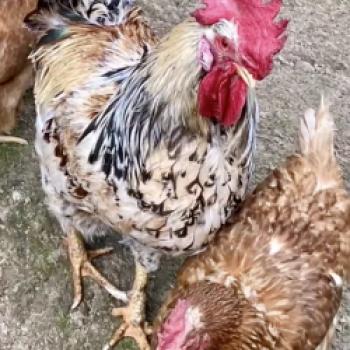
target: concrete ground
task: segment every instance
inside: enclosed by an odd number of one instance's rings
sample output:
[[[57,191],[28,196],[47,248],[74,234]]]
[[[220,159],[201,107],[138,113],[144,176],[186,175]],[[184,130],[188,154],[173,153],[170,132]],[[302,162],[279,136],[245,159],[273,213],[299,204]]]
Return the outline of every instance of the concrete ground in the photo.
[[[15,134],[27,138],[30,142],[29,146],[0,145],[0,350],[23,350],[100,349],[117,325],[117,321],[110,316],[111,307],[117,303],[93,283],[85,283],[85,301],[76,312],[70,313],[69,309],[72,299],[71,280],[66,257],[61,245],[61,233],[55,221],[46,210],[39,180],[38,165],[33,147],[34,124],[33,96],[29,92],[25,98],[23,111]],[[285,0],[284,16],[291,19],[288,44],[278,59],[272,75],[257,88],[261,103],[262,115],[258,149],[256,178],[260,180],[269,170],[280,162],[295,149],[298,116],[309,106],[317,107],[321,93],[325,94],[332,103],[332,110],[336,116],[338,131],[336,140],[338,153],[348,184],[350,184],[350,65],[349,59],[350,45],[349,31],[350,9],[348,0]],[[162,34],[170,27],[183,19],[194,2],[187,0],[155,0],[147,3],[143,0],[142,4],[157,31]],[[131,286],[132,274],[132,261],[127,250],[117,245],[114,254],[98,261],[97,266],[121,288],[127,289]],[[153,317],[173,278],[179,262],[166,258],[161,270],[153,275],[149,284],[147,313],[149,318]],[[345,291],[343,311],[338,327],[333,350],[350,350],[350,291]],[[126,341],[117,349],[135,349],[131,341]],[[115,244],[109,237],[107,243]]]

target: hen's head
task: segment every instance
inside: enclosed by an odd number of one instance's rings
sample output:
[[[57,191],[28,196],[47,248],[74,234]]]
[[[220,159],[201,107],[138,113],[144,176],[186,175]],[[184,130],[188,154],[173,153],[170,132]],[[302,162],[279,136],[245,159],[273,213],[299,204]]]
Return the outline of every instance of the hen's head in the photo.
[[[157,350],[191,350],[189,349],[198,350],[207,350],[210,341],[208,333],[202,334],[201,330],[203,325],[201,312],[198,307],[191,304],[190,300],[183,299],[179,299],[165,321],[157,335]]]
[[[215,350],[225,348],[238,348],[254,339],[255,344],[264,339],[266,345],[269,341],[266,329],[267,325],[263,322],[262,318],[257,317],[256,311],[236,286],[233,285],[229,287],[221,284],[202,281],[190,286],[186,289],[176,293],[160,318],[154,330],[154,349],[159,350]]]
[[[285,31],[288,21],[284,20],[275,23],[275,18],[279,14],[282,0],[272,0],[267,3],[262,0],[203,0],[205,7],[197,10],[192,14],[196,21],[202,26],[206,28],[198,49],[198,59],[205,74],[200,84],[198,97],[199,111],[202,116],[218,120],[221,124],[229,126],[237,122],[241,115],[246,99],[248,86],[256,80],[263,80],[271,71],[274,57],[282,48],[286,40]]]

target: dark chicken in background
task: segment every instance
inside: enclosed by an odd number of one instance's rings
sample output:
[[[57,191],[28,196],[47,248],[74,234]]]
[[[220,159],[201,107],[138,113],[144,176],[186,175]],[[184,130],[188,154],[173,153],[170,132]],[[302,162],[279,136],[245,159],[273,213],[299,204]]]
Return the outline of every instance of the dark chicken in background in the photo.
[[[277,169],[247,198],[240,211],[233,219],[233,223],[225,226],[219,231],[207,251],[187,261],[179,273],[176,284],[160,313],[155,329],[156,350],[227,350],[231,349],[284,350],[330,350],[332,334],[336,326],[344,279],[350,278],[350,197],[345,188],[341,172],[334,155],[333,142],[334,124],[327,108],[322,104],[317,116],[313,110],[309,110],[301,121],[300,137],[301,153],[290,157],[286,164]]]
[[[244,198],[252,169],[258,111],[254,85],[270,73],[274,56],[284,46],[286,21],[274,22],[282,4],[280,0],[265,4],[260,0],[239,0],[206,1],[205,6],[174,28],[161,41],[156,38],[133,1],[121,0],[40,0],[37,8],[26,20],[27,25],[41,37],[31,57],[36,69],[35,93],[37,116],[36,149],[40,159],[43,185],[51,211],[56,215],[67,238],[69,254],[73,270],[74,296],[73,308],[78,306],[82,298],[81,277],[91,276],[116,298],[129,303],[128,307],[113,312],[126,320],[107,347],[111,346],[124,335],[135,337],[143,350],[148,347],[144,334],[144,292],[148,272],[158,269],[160,253],[175,255],[198,253],[203,250]],[[84,241],[106,232],[106,226],[121,233],[135,255],[136,275],[133,290],[128,294],[115,288],[90,264],[90,259],[109,251],[85,252]]]

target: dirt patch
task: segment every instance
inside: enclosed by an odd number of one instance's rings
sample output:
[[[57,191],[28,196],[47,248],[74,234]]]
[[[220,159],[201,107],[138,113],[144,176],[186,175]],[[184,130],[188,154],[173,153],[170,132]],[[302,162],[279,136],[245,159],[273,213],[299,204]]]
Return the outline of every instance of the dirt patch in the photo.
[[[69,309],[72,295],[69,269],[61,242],[61,233],[54,219],[50,217],[43,202],[38,166],[33,147],[34,110],[32,96],[27,93],[19,126],[15,133],[30,140],[30,147],[0,145],[0,330],[1,350],[22,350],[100,349],[118,323],[110,315],[110,309],[116,303],[93,283],[86,283],[85,301],[77,312],[70,313]],[[332,110],[337,117],[337,149],[349,185],[350,180],[350,64],[348,56],[350,51],[349,31],[350,15],[348,0],[324,0],[319,3],[307,0],[287,0],[283,14],[291,19],[289,40],[287,46],[279,58],[272,75],[259,87],[262,115],[258,148],[256,179],[260,179],[295,149],[298,116],[308,107],[318,105],[320,94],[324,93],[332,103]],[[174,24],[180,22],[193,5],[193,1],[156,0],[143,5],[158,33],[163,33]],[[96,262],[103,272],[122,289],[130,288],[132,261],[128,252],[109,237],[107,243],[115,245],[116,249],[111,258],[104,258]],[[171,259],[166,259],[161,270],[151,277],[148,290],[147,317],[152,318],[172,280],[179,262]],[[334,349],[340,350],[349,349],[350,339],[350,290],[345,293],[343,312],[337,330]],[[126,341],[117,349],[134,349],[131,342]]]

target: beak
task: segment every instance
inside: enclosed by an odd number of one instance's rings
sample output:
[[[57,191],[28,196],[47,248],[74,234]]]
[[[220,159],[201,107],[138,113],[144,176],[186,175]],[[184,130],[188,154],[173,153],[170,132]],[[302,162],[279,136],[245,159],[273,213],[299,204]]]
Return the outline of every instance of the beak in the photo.
[[[242,66],[236,65],[237,73],[244,81],[247,84],[248,88],[255,88],[256,82],[252,75],[249,73],[247,69]]]

